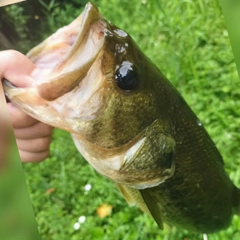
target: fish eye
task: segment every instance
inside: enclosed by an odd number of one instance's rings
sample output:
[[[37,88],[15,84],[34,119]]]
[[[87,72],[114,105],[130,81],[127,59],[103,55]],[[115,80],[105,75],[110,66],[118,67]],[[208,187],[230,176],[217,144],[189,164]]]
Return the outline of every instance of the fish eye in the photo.
[[[117,86],[121,89],[125,91],[130,91],[134,90],[137,86],[138,85],[137,72],[134,68],[131,63],[127,62],[123,62],[121,66],[117,69],[115,75],[115,79]]]

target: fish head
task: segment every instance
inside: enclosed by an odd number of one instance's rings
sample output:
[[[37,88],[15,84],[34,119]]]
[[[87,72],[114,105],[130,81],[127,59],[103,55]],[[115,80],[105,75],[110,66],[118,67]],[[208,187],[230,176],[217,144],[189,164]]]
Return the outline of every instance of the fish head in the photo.
[[[67,26],[60,29],[40,44],[31,50],[26,56],[40,69],[32,73],[34,81],[31,86],[23,88],[16,87],[6,80],[3,82],[4,90],[8,98],[31,116],[43,122],[71,133],[78,148],[85,158],[101,173],[120,183],[143,188],[156,185],[170,177],[174,171],[172,156],[175,144],[168,131],[164,130],[169,127],[167,121],[164,121],[166,105],[165,101],[159,101],[159,94],[165,94],[164,90],[159,92],[159,76],[164,78],[152,62],[143,54],[130,36],[125,32],[103,18],[94,4],[88,3],[80,16]],[[144,170],[144,164],[150,162],[148,171]],[[151,132],[158,133],[157,139],[153,139]],[[160,145],[152,148],[153,142]],[[161,165],[161,171],[155,170]],[[159,158],[158,147],[161,153]]]

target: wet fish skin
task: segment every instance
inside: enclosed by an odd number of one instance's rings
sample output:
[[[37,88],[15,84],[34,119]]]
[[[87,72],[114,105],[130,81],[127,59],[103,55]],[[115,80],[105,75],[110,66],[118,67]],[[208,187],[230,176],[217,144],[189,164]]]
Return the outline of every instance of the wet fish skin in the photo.
[[[4,88],[9,99],[30,115],[46,123],[70,132],[77,147],[81,153],[92,166],[102,174],[116,182],[127,201],[131,204],[137,204],[144,211],[152,215],[159,227],[163,229],[163,222],[193,231],[204,233],[215,232],[226,228],[230,225],[233,214],[239,213],[240,197],[239,189],[234,186],[225,171],[222,158],[213,142],[196,116],[181,96],[155,65],[143,54],[129,35],[104,19],[93,4],[88,3],[82,16],[69,27],[69,33],[76,32],[76,24],[83,33],[76,36],[76,43],[70,46],[63,61],[52,67],[45,75],[36,77],[39,82],[29,88],[23,89],[16,88],[5,81]],[[28,54],[29,58],[38,65],[38,59],[47,55],[52,49],[53,40],[49,38],[43,45],[37,47]],[[89,52],[93,48],[97,51],[90,56],[88,61],[84,60]],[[89,43],[91,47],[87,48],[84,56],[84,47]]]

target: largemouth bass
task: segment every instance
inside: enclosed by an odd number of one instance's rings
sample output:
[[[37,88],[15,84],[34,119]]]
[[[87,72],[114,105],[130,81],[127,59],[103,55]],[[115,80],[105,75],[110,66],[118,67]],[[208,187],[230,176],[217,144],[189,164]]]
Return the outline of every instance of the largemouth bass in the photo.
[[[28,88],[18,88],[5,79],[3,84],[6,95],[14,103],[31,116],[43,122],[71,133],[74,143],[82,155],[98,172],[114,181],[130,204],[136,204],[144,211],[152,216],[160,228],[163,228],[163,222],[193,231],[204,233],[214,232],[228,227],[234,214],[240,214],[240,192],[230,180],[224,169],[222,157],[206,131],[196,116],[178,92],[158,69],[141,51],[129,35],[103,18],[95,5],[88,3],[80,16],[67,26],[62,28],[30,51],[26,56],[42,70],[34,76],[35,81]]]

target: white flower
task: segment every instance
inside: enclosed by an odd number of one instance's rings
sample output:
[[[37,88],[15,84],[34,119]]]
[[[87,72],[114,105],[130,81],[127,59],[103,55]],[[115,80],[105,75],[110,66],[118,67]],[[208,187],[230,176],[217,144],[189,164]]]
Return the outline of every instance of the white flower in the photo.
[[[84,216],[80,216],[78,219],[79,224],[80,223],[84,223],[86,219],[86,217]]]
[[[91,184],[86,184],[84,187],[85,191],[87,191],[87,192],[91,190],[92,186]]]
[[[80,228],[80,223],[78,222],[76,222],[73,226],[74,229],[77,230]]]

